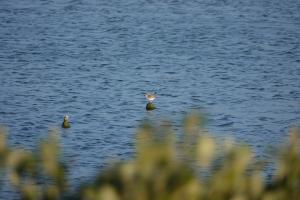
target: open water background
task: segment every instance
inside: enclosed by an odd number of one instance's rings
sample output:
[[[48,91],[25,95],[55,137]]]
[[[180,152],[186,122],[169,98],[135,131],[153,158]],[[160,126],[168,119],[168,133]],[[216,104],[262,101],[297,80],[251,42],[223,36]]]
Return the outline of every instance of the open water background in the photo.
[[[71,163],[71,180],[75,185],[91,177],[113,159],[127,159],[134,154],[135,131],[141,120],[149,118],[153,119],[166,118],[173,121],[174,129],[178,128],[185,113],[193,109],[201,110],[207,114],[208,122],[206,127],[218,137],[232,136],[252,146],[260,158],[266,158],[265,149],[269,146],[284,142],[289,129],[300,124],[300,0],[294,0],[123,0],[54,0],[50,1],[24,0],[0,1],[0,122],[9,128],[9,142],[13,145],[34,148],[39,139],[46,136],[49,128],[59,127],[65,114],[69,114],[72,122],[72,128],[60,131],[65,158]],[[156,102],[158,109],[150,113],[145,111],[146,102],[143,93],[150,91],[157,92],[158,96]],[[8,198],[12,195],[10,191],[3,191],[3,195]]]

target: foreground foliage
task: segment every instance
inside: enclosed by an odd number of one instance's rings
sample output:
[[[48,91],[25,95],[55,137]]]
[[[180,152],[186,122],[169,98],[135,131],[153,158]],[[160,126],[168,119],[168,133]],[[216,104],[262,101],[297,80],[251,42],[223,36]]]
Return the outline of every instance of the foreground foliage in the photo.
[[[162,123],[157,126],[145,125],[140,128],[137,134],[137,153],[135,158],[124,163],[119,163],[100,173],[93,182],[81,186],[77,192],[71,194],[67,186],[65,165],[60,161],[57,134],[52,134],[40,144],[37,153],[18,149],[13,149],[6,145],[5,134],[0,133],[0,169],[6,177],[20,194],[22,199],[34,200],[39,199],[51,200],[60,199],[109,200],[150,200],[154,199],[163,200],[200,199],[217,200],[222,199],[245,200],[250,199],[279,200],[284,199],[295,200],[300,198],[300,152],[299,133],[295,130],[291,131],[289,141],[282,147],[277,160],[276,172],[270,181],[266,182],[263,177],[263,169],[248,147],[235,144],[229,140],[218,142],[209,135],[200,129],[201,117],[189,116],[185,121],[183,128],[183,133],[180,137],[180,142],[176,141],[174,135],[168,123]]]

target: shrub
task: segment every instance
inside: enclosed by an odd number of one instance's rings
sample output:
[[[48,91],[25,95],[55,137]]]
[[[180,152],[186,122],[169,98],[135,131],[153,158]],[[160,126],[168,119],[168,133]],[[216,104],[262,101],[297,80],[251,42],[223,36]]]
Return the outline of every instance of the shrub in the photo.
[[[218,143],[215,139],[200,128],[201,118],[192,115],[186,118],[183,128],[183,133],[180,141],[176,141],[170,126],[166,123],[156,126],[145,124],[139,128],[137,135],[136,154],[134,158],[123,163],[119,163],[103,171],[90,183],[81,186],[75,193],[71,194],[67,186],[66,173],[66,166],[60,161],[58,140],[56,134],[52,134],[40,144],[37,153],[8,147],[5,142],[5,134],[0,134],[0,169],[8,174],[10,182],[21,194],[22,199],[51,199],[115,200],[119,199],[130,200],[150,200],[154,199],[161,200],[201,199],[214,200],[232,199],[236,200],[257,199],[269,200],[284,199],[295,200],[300,198],[300,166],[299,133],[293,129],[289,140],[277,159],[277,170],[272,179],[268,182],[263,179],[263,168],[256,165],[257,161],[249,147],[228,142]]]

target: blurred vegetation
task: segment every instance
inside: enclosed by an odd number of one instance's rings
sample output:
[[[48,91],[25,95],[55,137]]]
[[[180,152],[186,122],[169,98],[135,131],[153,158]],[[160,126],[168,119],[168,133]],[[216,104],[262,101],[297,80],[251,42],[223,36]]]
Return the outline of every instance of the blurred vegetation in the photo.
[[[67,170],[65,165],[61,162],[58,137],[56,133],[51,133],[48,138],[42,141],[37,150],[33,152],[9,147],[6,143],[4,130],[0,130],[0,167],[2,180],[8,180],[21,195],[21,199],[38,200],[72,199],[93,200],[116,200],[120,199],[129,200],[194,200],[198,199],[217,200],[221,199],[242,200],[254,200],[258,199],[269,200],[285,199],[292,200],[300,199],[300,151],[299,134],[298,130],[292,130],[289,139],[281,149],[278,155],[276,172],[270,181],[265,181],[263,177],[263,168],[253,154],[250,148],[244,145],[238,145],[229,140],[218,142],[210,135],[201,129],[202,118],[196,115],[186,117],[183,127],[183,132],[177,141],[169,123],[164,122],[157,126],[146,124],[140,127],[137,133],[136,155],[133,159],[123,163],[118,163],[101,172],[91,183],[80,186],[76,192],[70,192],[66,178]]]

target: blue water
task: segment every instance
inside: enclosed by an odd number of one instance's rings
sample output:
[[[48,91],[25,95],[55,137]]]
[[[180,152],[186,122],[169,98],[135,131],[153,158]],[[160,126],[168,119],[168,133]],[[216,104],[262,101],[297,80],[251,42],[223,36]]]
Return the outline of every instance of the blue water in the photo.
[[[142,120],[147,118],[158,119],[166,118],[173,121],[175,130],[180,124],[182,117],[190,110],[197,109],[207,114],[207,128],[218,137],[233,136],[239,141],[247,142],[263,159],[265,147],[284,142],[289,129],[300,125],[300,0],[193,0],[189,1],[177,0],[129,0],[123,1],[115,0],[99,1],[95,0],[9,1],[0,0],[0,122],[9,128],[9,143],[31,149],[39,140],[47,135],[49,128],[59,127],[65,114],[70,116],[73,128],[66,130],[60,130],[61,139],[65,157],[70,163],[70,177],[74,185],[90,177],[114,159],[127,159],[135,153],[134,145],[136,128]],[[158,96],[155,102],[158,109],[150,113],[145,110],[146,101],[143,92],[157,92]]]

